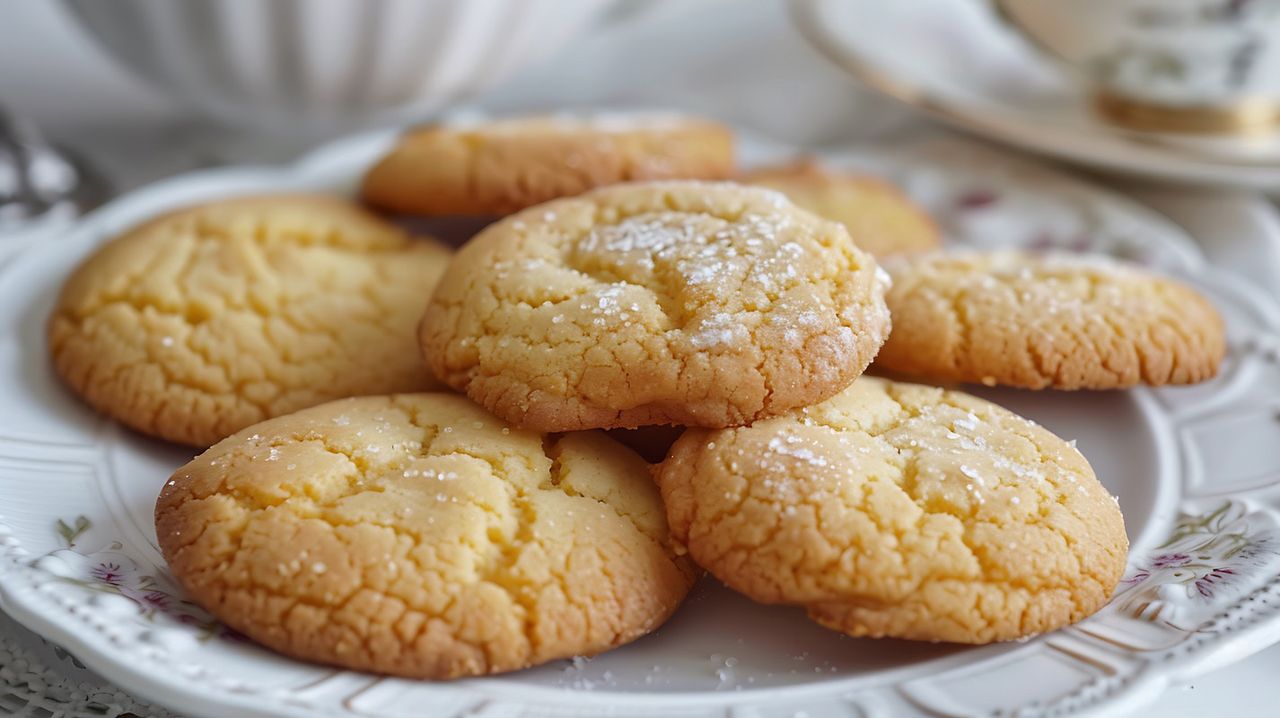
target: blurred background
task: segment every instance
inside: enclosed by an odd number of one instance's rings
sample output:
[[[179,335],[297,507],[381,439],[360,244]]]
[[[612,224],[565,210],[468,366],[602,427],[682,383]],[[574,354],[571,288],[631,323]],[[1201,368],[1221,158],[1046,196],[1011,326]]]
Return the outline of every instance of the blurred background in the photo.
[[[194,166],[244,161],[276,162],[334,135],[363,127],[420,120],[463,107],[499,112],[609,106],[674,108],[715,116],[796,144],[822,144],[898,131],[907,111],[877,100],[813,50],[793,28],[786,3],[778,0],[655,0],[651,2],[478,0],[466,3],[376,2],[386,15],[376,26],[347,18],[361,3],[220,3],[203,0],[175,4],[123,1],[8,3],[0,8],[0,105],[37,125],[49,137],[78,151],[108,174],[114,186],[127,187]],[[254,44],[290,42],[309,37],[312,45],[292,48],[304,60],[284,69]],[[219,24],[225,45],[199,31]],[[425,40],[388,30],[417,28]],[[147,23],[166,26],[153,35],[146,32]],[[292,10],[286,17],[268,12],[273,7]],[[423,63],[447,66],[429,73]],[[373,88],[373,77],[391,78]],[[316,33],[302,31],[308,21]]]

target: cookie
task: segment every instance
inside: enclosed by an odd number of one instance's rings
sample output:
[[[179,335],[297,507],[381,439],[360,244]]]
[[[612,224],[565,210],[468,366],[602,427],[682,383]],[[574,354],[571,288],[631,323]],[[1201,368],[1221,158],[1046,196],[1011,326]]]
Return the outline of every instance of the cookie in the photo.
[[[679,115],[642,113],[577,116],[529,116],[469,124],[431,125],[410,131],[364,176],[362,195],[370,205],[391,211],[427,215],[505,215],[548,200],[579,194],[596,187],[631,180],[688,179],[725,179],[735,171],[732,130],[718,123]]]
[[[778,192],[725,183],[664,182],[616,185],[526,210],[485,230],[457,254],[451,270],[436,288],[420,328],[424,354],[439,378],[506,420],[541,432],[667,424],[715,427],[743,424],[833,396],[862,372],[889,331],[888,313],[883,302],[884,281],[872,257],[857,249],[842,226],[797,208]]]
[[[874,177],[836,172],[807,160],[789,165],[756,169],[743,175],[743,181],[781,191],[800,206],[827,218],[844,224],[858,246],[879,258],[897,253],[928,251],[941,246],[940,232],[932,219],[891,184]]]
[[[937,382],[970,382],[1038,389],[1115,389],[1139,385],[1190,384],[1214,377],[1225,352],[1224,324],[1213,306],[1197,292],[1177,282],[1114,261],[1061,254],[1039,255],[1005,251],[985,253],[972,252],[894,259],[885,264],[895,282],[887,296],[895,328],[878,357],[876,367]]]
[[[139,431],[172,441],[204,447],[253,423],[344,396],[440,388],[420,360],[415,329],[429,294],[451,254],[433,241],[415,237],[345,201],[322,196],[282,195],[228,200],[173,212],[136,228],[102,247],[79,267],[64,285],[49,323],[48,336],[54,367],[65,383],[99,411]]]
[[[865,376],[828,401],[743,428],[687,431],[656,473],[674,537],[700,565],[733,588],[760,602],[803,605],[818,622],[849,635],[974,643],[1012,639],[1051,630],[1085,618],[1105,604],[1122,574],[1128,545],[1120,510],[1077,449],[1044,429],[994,404],[957,392]]]
[[[545,436],[508,427],[461,396],[429,393],[340,400],[261,423],[222,441],[176,472],[158,498],[155,520],[160,547],[176,578],[193,599],[230,627],[279,652],[300,659],[413,678],[442,679],[502,672],[578,655],[590,655],[624,644],[656,628],[677,608],[696,576],[690,562],[674,555],[658,495],[643,460],[598,432]]]

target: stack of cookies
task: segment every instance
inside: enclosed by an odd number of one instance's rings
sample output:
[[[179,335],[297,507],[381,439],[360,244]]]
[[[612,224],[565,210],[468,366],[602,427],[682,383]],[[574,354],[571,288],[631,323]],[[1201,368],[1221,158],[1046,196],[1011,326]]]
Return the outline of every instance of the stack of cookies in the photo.
[[[160,493],[155,518],[161,550],[190,596],[234,629],[291,657],[410,677],[448,678],[506,671],[620,646],[655,629],[676,610],[702,569],[758,602],[800,606],[818,623],[849,635],[979,643],[1031,636],[1081,620],[1106,603],[1125,565],[1127,542],[1119,508],[1074,446],[1004,408],[956,391],[862,375],[870,367],[926,380],[1067,389],[1196,382],[1214,375],[1223,353],[1222,324],[1210,304],[1187,287],[1137,269],[1094,260],[1009,253],[939,253],[939,232],[924,214],[888,185],[803,163],[739,175],[730,130],[710,122],[666,115],[586,118],[539,117],[409,132],[364,178],[363,202],[379,210],[426,216],[500,217],[455,253],[342,199],[288,196],[232,200],[164,216],[108,244],[70,277],[50,323],[51,353],[60,376],[95,408],[144,433],[209,449],[174,474]]]

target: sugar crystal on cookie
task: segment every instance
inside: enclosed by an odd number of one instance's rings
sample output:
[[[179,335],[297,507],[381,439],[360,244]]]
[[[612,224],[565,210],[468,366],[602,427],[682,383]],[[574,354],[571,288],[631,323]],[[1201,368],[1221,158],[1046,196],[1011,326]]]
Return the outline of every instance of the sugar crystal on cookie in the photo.
[[[828,396],[859,374],[888,332],[888,317],[875,262],[855,248],[841,227],[799,210],[777,193],[726,184],[665,182],[616,186],[532,209],[490,227],[460,252],[457,267],[437,292],[420,326],[424,355],[440,377],[508,420],[544,430],[629,427],[650,424],[726,425],[743,423]],[[523,273],[509,272],[509,267],[533,256],[545,261]]]

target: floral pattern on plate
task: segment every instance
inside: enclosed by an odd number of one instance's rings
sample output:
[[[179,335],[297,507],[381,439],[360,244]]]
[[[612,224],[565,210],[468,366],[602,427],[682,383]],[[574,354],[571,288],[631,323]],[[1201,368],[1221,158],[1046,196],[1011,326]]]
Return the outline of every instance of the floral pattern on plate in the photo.
[[[1210,618],[1226,603],[1236,601],[1280,573],[1280,527],[1273,512],[1253,511],[1242,501],[1227,501],[1207,513],[1181,516],[1167,540],[1144,561],[1138,562],[1122,582],[1123,592],[1117,601],[1121,609],[1146,620],[1164,622],[1190,630]]]
[[[160,616],[193,628],[200,641],[215,637],[242,640],[239,635],[222,625],[196,604],[181,598],[181,591],[164,572],[145,572],[125,550],[121,541],[113,541],[103,549],[93,551],[77,550],[77,542],[93,525],[88,518],[81,515],[69,523],[60,519],[55,522],[55,531],[66,546],[35,560],[34,565],[68,583],[88,590],[122,597],[136,605],[142,618],[151,622]]]

